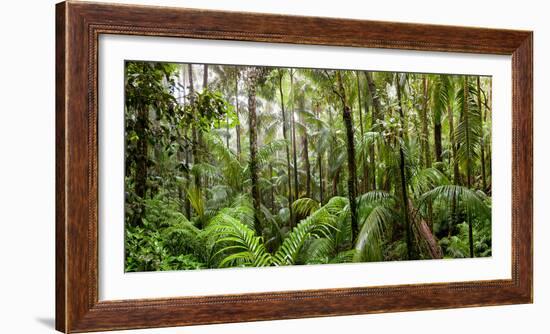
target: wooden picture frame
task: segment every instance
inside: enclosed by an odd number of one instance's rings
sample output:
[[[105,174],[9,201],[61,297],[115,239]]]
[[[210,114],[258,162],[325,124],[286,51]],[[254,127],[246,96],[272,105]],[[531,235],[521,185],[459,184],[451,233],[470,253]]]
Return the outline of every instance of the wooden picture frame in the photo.
[[[533,157],[532,126],[533,106],[533,33],[523,31],[293,16],[106,4],[66,1],[56,6],[56,329],[65,332],[79,332],[265,320],[496,305],[530,303],[533,299],[532,204]],[[512,55],[512,187],[512,244],[511,279],[501,280],[347,288],[213,296],[113,301],[98,301],[98,180],[97,146],[98,37],[102,34],[140,35],[320,45],[505,55]]]

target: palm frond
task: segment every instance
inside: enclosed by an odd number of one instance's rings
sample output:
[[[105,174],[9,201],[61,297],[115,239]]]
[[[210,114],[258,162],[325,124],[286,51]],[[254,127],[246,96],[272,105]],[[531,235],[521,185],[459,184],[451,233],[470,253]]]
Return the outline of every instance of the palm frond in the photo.
[[[441,185],[423,194],[420,198],[420,203],[425,203],[428,198],[434,202],[439,201],[444,206],[450,208],[451,203],[455,202],[460,206],[479,217],[490,217],[490,207],[486,204],[488,200],[487,196],[483,193],[474,191],[463,186],[453,185]]]
[[[383,254],[382,250],[384,227],[393,221],[393,212],[389,209],[383,206],[376,206],[361,222],[361,228],[356,240],[354,262],[381,261],[383,258]]]
[[[300,217],[304,217],[304,218],[308,216],[320,207],[320,203],[313,199],[304,197],[304,198],[297,199],[297,200],[292,203],[292,209],[295,213],[297,215]]]

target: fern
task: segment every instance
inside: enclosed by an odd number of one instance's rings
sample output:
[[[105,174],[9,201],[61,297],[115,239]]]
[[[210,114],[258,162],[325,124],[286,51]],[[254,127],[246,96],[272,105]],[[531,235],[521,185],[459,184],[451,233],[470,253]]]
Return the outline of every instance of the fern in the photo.
[[[324,208],[321,208],[305,219],[300,222],[287,236],[273,257],[276,265],[289,265],[294,264],[302,247],[308,238],[313,238],[328,237],[334,228],[334,216],[330,214],[328,210]]]
[[[224,213],[219,213],[210,223],[207,228],[207,233],[209,237],[215,240],[215,246],[217,250],[212,257],[222,256],[222,259],[218,262],[218,267],[251,266],[258,267],[269,266],[272,262],[271,256],[266,250],[263,244],[262,237],[256,236],[254,231],[234,218]]]

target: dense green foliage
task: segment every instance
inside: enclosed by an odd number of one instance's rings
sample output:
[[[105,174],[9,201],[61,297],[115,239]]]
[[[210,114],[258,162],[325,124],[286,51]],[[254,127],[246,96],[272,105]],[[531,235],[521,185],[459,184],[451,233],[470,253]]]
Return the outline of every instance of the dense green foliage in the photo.
[[[133,62],[127,62],[125,91],[126,161],[125,179],[126,195],[126,271],[150,271],[252,266],[267,266],[491,256],[491,80],[485,77],[379,72],[298,69]]]

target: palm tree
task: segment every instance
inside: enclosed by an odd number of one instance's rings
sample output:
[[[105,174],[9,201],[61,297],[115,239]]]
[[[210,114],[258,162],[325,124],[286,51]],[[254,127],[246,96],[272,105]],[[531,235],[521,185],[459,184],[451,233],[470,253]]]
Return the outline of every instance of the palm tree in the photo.
[[[376,86],[371,72],[363,71],[367,82],[367,91],[369,98],[372,102],[371,127],[371,131],[375,131],[377,127],[377,123],[382,113],[381,109],[382,109],[379,97],[376,90]],[[375,144],[373,143],[369,147],[371,165],[372,183],[372,189],[378,189],[377,185],[376,174],[376,167]]]
[[[262,228],[260,220],[261,202],[261,195],[258,182],[258,167],[257,154],[258,150],[257,143],[257,121],[256,108],[257,104],[256,99],[256,92],[258,84],[261,84],[265,79],[267,73],[264,68],[256,67],[248,67],[245,72],[246,83],[248,98],[249,125],[248,123],[249,131],[250,149],[249,166],[251,178],[251,191],[254,208],[254,228],[257,235],[262,235]]]
[[[482,187],[483,191],[487,191],[487,181],[486,177],[485,158],[485,147],[483,129],[483,123],[484,119],[481,98],[482,92],[481,88],[480,77],[478,76],[476,80],[477,88],[476,94],[477,94],[478,109],[480,114],[480,126],[481,130],[480,141],[480,149],[481,167]]]
[[[472,189],[472,174],[473,164],[479,155],[479,149],[482,137],[481,126],[481,117],[473,96],[472,92],[475,92],[474,88],[469,83],[468,76],[464,76],[462,89],[459,93],[459,102],[461,105],[461,121],[458,126],[456,136],[460,146],[457,152],[457,159],[461,162],[465,164],[466,174],[466,185],[468,189]],[[473,229],[471,217],[471,213],[467,210],[466,214],[469,227],[469,241],[470,257],[474,257],[474,250]]]
[[[401,90],[402,83],[405,79],[405,75],[396,75],[395,78],[396,82],[395,84],[397,92],[398,105],[397,106],[401,122],[401,129],[399,132],[399,170],[400,188],[402,200],[401,204],[403,217],[405,222],[405,226],[408,258],[410,260],[416,257],[412,242],[412,227],[410,215],[409,198],[407,186],[408,170],[406,170],[406,165],[404,151],[404,146],[407,145],[407,137],[406,122],[403,109],[402,96],[402,88]]]
[[[294,105],[295,101],[294,82],[295,69],[290,69],[289,73],[290,79],[290,98],[289,96],[290,104],[290,115],[291,135],[292,147],[294,178],[294,198],[297,199],[299,198],[298,167],[297,157],[296,138],[296,125]]]
[[[347,145],[348,173],[348,196],[350,204],[352,229],[352,240],[355,240],[358,232],[357,203],[356,205],[357,189],[356,164],[355,161],[355,148],[352,119],[353,119],[350,106],[349,107],[346,91],[341,72],[337,70],[336,75],[337,87],[335,91],[340,99],[343,107],[343,111],[342,115],[346,131]]]
[[[283,90],[283,80],[286,73],[283,69],[277,69],[278,86],[279,90],[280,105],[282,120],[282,129],[283,137],[285,141],[286,160],[287,170],[287,177],[288,189],[287,191],[290,220],[290,226],[293,226],[294,220],[291,205],[293,202],[291,178],[290,150],[288,144],[287,125],[285,107],[285,102]]]
[[[423,103],[420,112],[422,128],[422,134],[421,141],[422,149],[424,156],[424,167],[431,167],[430,146],[429,140],[428,117],[429,95],[429,79],[427,75],[423,75],[422,81],[423,87]]]

